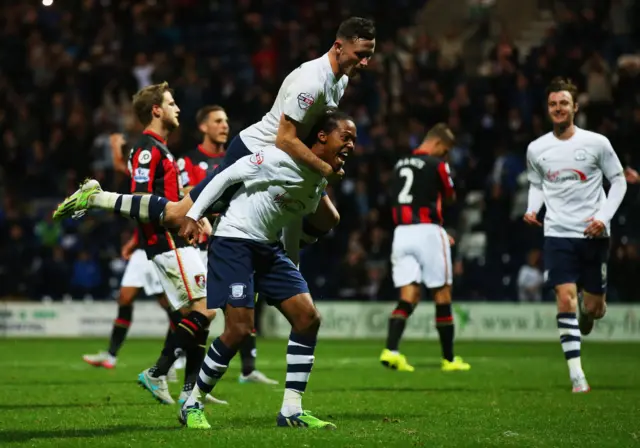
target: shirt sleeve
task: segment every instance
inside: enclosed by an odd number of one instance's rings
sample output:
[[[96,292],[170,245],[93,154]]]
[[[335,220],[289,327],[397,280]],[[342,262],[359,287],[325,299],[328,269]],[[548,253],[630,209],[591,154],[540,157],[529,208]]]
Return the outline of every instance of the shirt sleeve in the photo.
[[[287,89],[285,93],[283,112],[286,116],[300,123],[304,121],[307,113],[316,101],[321,100],[319,99],[321,89],[317,84],[306,80],[293,82]]]
[[[609,140],[605,137],[603,137],[603,143],[598,161],[598,164],[605,177],[610,181],[617,176],[623,176],[623,167]]]
[[[527,150],[527,178],[530,183],[528,195],[527,213],[538,213],[544,204],[544,195],[542,189],[542,177],[540,168],[538,167],[532,154],[531,146]]]
[[[448,164],[444,162],[440,162],[438,165],[438,172],[441,183],[441,190],[445,198],[449,198],[453,197],[455,192],[454,188],[454,184],[450,173],[450,169]]]
[[[184,187],[192,185],[191,173],[192,169],[192,163],[190,157],[186,156],[187,157],[182,157],[177,160],[177,164],[181,181],[181,182]]]
[[[147,148],[141,147],[134,150],[131,166],[131,193],[153,193],[153,185],[155,180],[157,167],[162,164],[162,155],[158,149],[154,147]]]
[[[205,187],[189,211],[186,216],[197,221],[204,215],[207,209],[217,201],[229,186],[242,182],[246,182],[257,177],[261,169],[265,159],[262,151],[250,155],[244,156],[226,169],[215,176],[211,180]]]
[[[539,189],[543,188],[542,187],[542,183],[543,177],[541,173],[540,167],[538,166],[532,153],[530,145],[527,151],[527,177],[529,182],[534,185]]]

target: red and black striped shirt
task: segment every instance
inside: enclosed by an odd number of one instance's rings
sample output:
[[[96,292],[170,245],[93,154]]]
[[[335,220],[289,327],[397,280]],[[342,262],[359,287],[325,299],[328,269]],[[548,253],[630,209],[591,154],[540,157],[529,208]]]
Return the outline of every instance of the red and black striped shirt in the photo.
[[[131,193],[138,194],[152,194],[164,197],[169,200],[176,202],[181,199],[181,190],[182,186],[176,161],[168,148],[165,140],[156,133],[146,130],[131,151],[129,158],[129,169],[131,177]],[[140,235],[139,239],[149,258],[175,249],[179,247],[185,247],[189,244],[182,238],[178,236],[177,231],[169,231],[159,224],[149,223],[140,224]]]
[[[423,152],[414,151],[412,155],[399,160],[394,167],[392,186],[392,208],[394,223],[398,225],[405,225],[425,223],[434,223],[443,226],[442,209],[442,199],[452,197],[455,192],[448,165],[440,159]]]

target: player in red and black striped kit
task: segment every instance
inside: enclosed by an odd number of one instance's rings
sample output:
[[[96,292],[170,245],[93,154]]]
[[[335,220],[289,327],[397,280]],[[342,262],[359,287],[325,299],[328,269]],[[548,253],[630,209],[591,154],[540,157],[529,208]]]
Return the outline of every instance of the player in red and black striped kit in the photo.
[[[400,300],[390,317],[387,344],[380,357],[381,364],[392,369],[411,372],[415,369],[397,349],[407,321],[420,300],[420,283],[424,284],[431,292],[435,302],[435,325],[439,335],[443,355],[442,371],[467,370],[471,367],[453,353],[454,327],[451,305],[452,268],[450,247],[454,242],[443,228],[442,207],[443,200],[455,200],[455,192],[448,166],[442,159],[454,144],[454,135],[446,125],[441,123],[431,128],[423,142],[410,156],[400,159],[394,167],[393,184],[393,217],[395,225],[391,260],[394,285],[400,290]]]
[[[226,144],[229,133],[229,126],[227,114],[221,106],[212,105],[201,108],[196,115],[196,120],[198,128],[203,135],[202,143],[178,160],[178,166],[180,170],[180,176],[186,191],[193,187],[215,170],[224,157]],[[247,338],[240,348],[242,370],[239,379],[241,383],[253,382],[274,385],[279,383],[275,380],[271,379],[255,368],[256,362],[256,333],[254,328],[251,337]],[[208,238],[203,234],[198,245],[204,265],[208,265]]]
[[[185,400],[195,385],[199,371],[205,356],[209,323],[215,316],[215,310],[208,310],[206,304],[206,267],[203,263],[196,248],[190,245],[174,231],[170,231],[159,225],[150,223],[140,223],[140,244],[155,267],[168,300],[174,310],[180,310],[181,314],[175,321],[174,346],[165,346],[156,364],[138,375],[138,382],[160,401],[169,404],[175,403],[168,390],[165,378],[170,367],[180,353],[185,353],[187,358],[184,387],[179,400]],[[163,83],[144,88],[133,97],[133,108],[138,118],[145,128],[141,137],[131,151],[128,164],[131,180],[131,195],[114,200],[118,209],[142,210],[141,204],[149,204],[152,194],[173,201],[179,201],[183,193],[179,170],[176,160],[168,148],[166,141],[171,131],[179,126],[178,116],[180,111],[167,84]],[[208,401],[217,401],[211,397]]]
[[[132,238],[122,246],[121,257],[128,261],[126,269],[122,278],[118,299],[118,313],[113,325],[108,350],[99,352],[95,354],[87,354],[82,357],[84,361],[97,367],[102,367],[110,369],[116,367],[117,355],[126,338],[133,316],[133,303],[142,288],[148,296],[156,296],[159,304],[167,311],[170,321],[174,320],[171,316],[172,311],[166,298],[156,272],[151,263],[147,258],[144,250],[138,248],[138,233],[137,228]],[[130,176],[123,155],[125,143],[123,134],[113,134],[110,139],[114,165],[116,170]],[[170,373],[169,378],[177,380],[174,369]],[[166,338],[173,338],[173,332],[170,328]]]

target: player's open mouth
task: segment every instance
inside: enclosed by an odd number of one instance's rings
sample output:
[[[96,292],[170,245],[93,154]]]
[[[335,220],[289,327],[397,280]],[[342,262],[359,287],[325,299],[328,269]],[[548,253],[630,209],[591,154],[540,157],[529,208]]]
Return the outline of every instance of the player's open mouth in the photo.
[[[349,151],[346,149],[344,150],[339,152],[337,156],[344,164],[349,155]]]

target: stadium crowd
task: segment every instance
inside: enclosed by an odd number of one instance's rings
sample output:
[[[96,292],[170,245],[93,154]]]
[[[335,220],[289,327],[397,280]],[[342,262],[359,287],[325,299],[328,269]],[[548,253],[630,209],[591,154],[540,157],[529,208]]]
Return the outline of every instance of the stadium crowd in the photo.
[[[176,156],[199,143],[194,116],[207,103],[225,106],[233,134],[257,120],[270,107],[283,76],[304,61],[318,57],[329,48],[340,18],[354,14],[376,18],[379,39],[370,71],[351,81],[340,107],[355,117],[359,140],[355,155],[349,160],[346,179],[328,191],[341,212],[341,222],[336,231],[304,252],[301,266],[316,299],[396,300],[389,276],[390,245],[393,230],[388,196],[391,170],[398,156],[416,147],[430,126],[443,120],[455,131],[458,141],[449,158],[459,202],[445,211],[446,227],[459,243],[454,248],[454,296],[456,300],[542,300],[541,230],[526,227],[521,219],[526,207],[525,151],[529,142],[547,131],[544,88],[553,75],[569,76],[583,91],[577,125],[608,135],[625,166],[640,167],[634,134],[640,127],[639,5],[620,0],[554,2],[555,24],[542,43],[523,56],[506,32],[492,42],[479,68],[466,64],[462,33],[453,31],[438,39],[430,38],[428,30],[413,30],[414,13],[425,1],[403,0],[356,3],[352,1],[219,0],[215,1],[176,0],[161,8],[154,2],[84,0],[47,7],[15,1],[0,5],[0,147],[2,202],[0,206],[0,298],[111,298],[126,263],[120,259],[120,247],[131,234],[132,224],[112,215],[94,214],[88,219],[55,223],[50,217],[54,206],[86,176],[96,177],[110,190],[126,191],[127,179],[113,168],[109,135],[122,131],[131,145],[138,132],[130,105],[131,95],[139,88],[166,79],[175,90],[182,124],[168,144]],[[633,280],[640,274],[638,188],[632,185],[614,223],[610,270],[610,300],[638,301]]]

